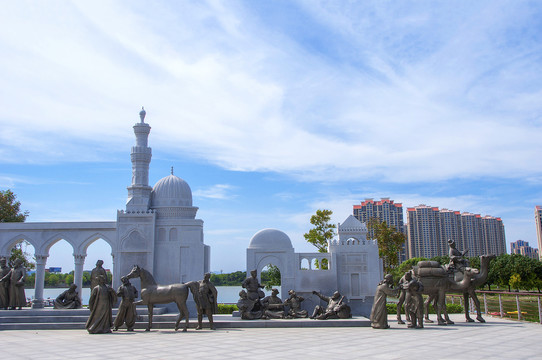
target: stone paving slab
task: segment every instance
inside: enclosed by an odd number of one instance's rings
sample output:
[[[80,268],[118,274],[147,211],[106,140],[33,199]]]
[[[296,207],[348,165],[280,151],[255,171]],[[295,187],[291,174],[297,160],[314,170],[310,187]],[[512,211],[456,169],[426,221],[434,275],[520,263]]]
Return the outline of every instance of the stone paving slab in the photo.
[[[542,336],[542,325],[488,317],[486,323],[465,323],[463,315],[455,314],[451,317],[457,324],[446,326],[427,324],[424,329],[409,329],[396,323],[394,316],[390,316],[390,330],[375,330],[369,327],[295,328],[226,328],[213,331],[206,329],[200,331],[190,330],[184,333],[171,330],[136,331],[132,333],[124,331],[101,335],[90,335],[84,330],[35,330],[1,331],[2,358],[23,359],[57,359],[67,357],[78,359],[168,359],[176,358],[191,359],[351,359],[492,359],[542,359],[540,340]],[[453,349],[454,355],[447,355],[447,349]]]

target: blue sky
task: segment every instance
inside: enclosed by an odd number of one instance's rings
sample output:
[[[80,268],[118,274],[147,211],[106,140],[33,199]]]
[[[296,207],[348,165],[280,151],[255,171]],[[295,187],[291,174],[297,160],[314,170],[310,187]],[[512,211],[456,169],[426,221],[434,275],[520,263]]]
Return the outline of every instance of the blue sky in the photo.
[[[131,177],[130,148],[135,141],[132,129],[142,105],[152,128],[149,144],[153,149],[150,184],[169,174],[170,167],[191,185],[199,217],[205,221],[205,242],[212,247],[211,270],[226,272],[245,269],[245,249],[252,235],[263,228],[278,228],[289,235],[297,251],[312,251],[301,236],[310,228],[309,218],[319,207],[334,210],[333,222],[342,222],[362,199],[388,197],[409,207],[421,204],[502,217],[508,242],[523,239],[536,246],[534,206],[542,204],[542,141],[542,3],[522,1],[470,1],[361,2],[313,1],[95,1],[1,2],[4,16],[0,24],[0,170],[0,189],[12,188],[30,215],[28,221],[73,221],[116,220],[116,210],[124,207]],[[48,265],[72,269],[71,249],[61,242],[52,248]],[[86,269],[104,255],[111,250],[99,242],[90,248]]]

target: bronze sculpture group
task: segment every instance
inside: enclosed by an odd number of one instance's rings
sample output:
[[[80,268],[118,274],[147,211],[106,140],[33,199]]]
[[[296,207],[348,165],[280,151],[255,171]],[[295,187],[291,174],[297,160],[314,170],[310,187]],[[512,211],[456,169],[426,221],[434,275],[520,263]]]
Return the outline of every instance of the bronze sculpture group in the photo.
[[[453,324],[447,313],[445,299],[448,292],[458,292],[464,295],[465,315],[467,322],[473,322],[469,315],[468,301],[471,296],[476,307],[477,315],[476,319],[480,322],[485,322],[481,315],[480,303],[475,292],[476,287],[486,282],[489,270],[489,262],[496,256],[492,255],[481,255],[481,266],[480,270],[470,267],[467,259],[463,258],[467,251],[462,252],[456,249],[454,240],[448,240],[450,261],[448,265],[442,266],[437,261],[421,261],[403,276],[399,281],[398,289],[393,288],[392,275],[386,275],[383,281],[378,285],[371,313],[371,324],[373,328],[381,329],[389,327],[387,320],[386,299],[388,295],[399,296],[397,307],[397,324],[404,324],[401,318],[401,308],[403,304],[408,327],[415,328],[423,328],[423,322],[432,323],[428,315],[430,305],[434,306],[437,316],[437,321],[439,325]],[[422,295],[428,295],[427,301],[423,301]]]
[[[217,289],[210,281],[211,274],[206,273],[203,280],[180,284],[158,285],[148,271],[136,265],[132,269],[129,274],[121,278],[122,284],[116,292],[107,284],[107,274],[103,266],[103,261],[99,260],[91,273],[91,294],[89,302],[90,315],[86,324],[89,333],[110,333],[125,324],[128,331],[133,331],[137,316],[136,305],[146,305],[148,309],[148,323],[146,331],[151,330],[154,304],[176,303],[179,311],[174,330],[179,330],[181,319],[186,319],[183,331],[187,331],[189,319],[186,303],[189,293],[192,293],[197,308],[198,324],[196,330],[203,329],[203,315],[207,316],[211,329],[216,329],[212,316],[218,312]],[[379,329],[389,328],[386,305],[387,296],[398,296],[397,313],[397,324],[404,324],[401,318],[401,309],[404,304],[406,322],[409,328],[423,328],[424,319],[427,323],[433,322],[428,318],[428,308],[431,303],[435,309],[439,325],[453,324],[446,311],[445,297],[447,292],[458,292],[464,295],[466,321],[473,322],[469,315],[468,300],[471,296],[476,307],[478,321],[485,322],[481,315],[480,303],[475,294],[475,288],[486,281],[489,270],[489,262],[496,256],[492,255],[481,256],[481,270],[470,268],[468,260],[463,257],[467,251],[462,252],[456,249],[454,241],[448,240],[450,261],[445,267],[434,261],[421,261],[402,277],[397,288],[393,287],[392,275],[386,275],[377,287],[370,317],[371,327]],[[251,275],[244,280],[237,304],[242,320],[308,318],[308,312],[302,309],[302,303],[305,299],[293,290],[289,290],[287,299],[282,302],[277,289],[272,289],[271,295],[266,297],[258,280],[256,270],[252,270]],[[0,309],[20,309],[27,304],[24,289],[26,273],[22,260],[17,259],[11,269],[7,264],[6,258],[1,258],[0,263]],[[330,297],[313,290],[314,294],[326,305],[316,305],[310,318],[321,320],[351,318],[351,312],[346,300],[337,290]],[[81,302],[76,285],[72,284],[69,289],[60,294],[54,302],[55,309],[81,309]],[[128,280],[137,277],[141,279],[141,300],[135,302],[139,292]],[[117,316],[113,322],[112,310],[117,302],[117,297],[121,298]],[[422,295],[429,296],[424,304]]]
[[[279,298],[277,289],[272,289],[272,295],[265,298],[262,290],[263,286],[258,282],[256,270],[252,270],[251,275],[243,282],[242,287],[246,289],[239,293],[240,297],[237,304],[240,314],[241,319],[245,320],[268,319],[279,319],[308,318],[308,312],[302,309],[301,303],[305,300],[303,297],[296,294],[295,290],[289,290],[289,296],[284,302]],[[317,296],[326,303],[325,307],[317,304],[310,319],[324,320],[329,319],[345,319],[351,317],[351,309],[347,304],[344,297],[337,291],[329,297],[322,294],[313,290],[313,294]],[[289,308],[286,313],[285,307]]]
[[[26,274],[26,270],[21,259],[17,259],[14,261],[13,268],[8,267],[6,258],[2,258],[0,261],[1,272],[0,273],[0,308],[13,310],[17,309],[21,310],[23,306],[26,306],[27,302],[24,289]]]

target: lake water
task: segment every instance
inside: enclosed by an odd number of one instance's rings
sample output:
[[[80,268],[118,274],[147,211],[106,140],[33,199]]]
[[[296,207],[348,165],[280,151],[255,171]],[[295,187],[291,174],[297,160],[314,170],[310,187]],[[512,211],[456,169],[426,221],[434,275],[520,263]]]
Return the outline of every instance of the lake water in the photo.
[[[239,297],[239,293],[243,288],[239,286],[217,286],[218,296],[218,303],[237,303]],[[43,292],[44,299],[49,299],[52,301],[60,294],[68,288],[45,288]],[[90,288],[83,288],[81,295],[82,297],[83,305],[87,305],[90,297]],[[25,289],[25,293],[27,298],[34,299],[34,289]],[[265,296],[270,295],[270,291],[263,290],[267,294]],[[280,293],[281,289],[280,286],[275,286],[279,291]]]

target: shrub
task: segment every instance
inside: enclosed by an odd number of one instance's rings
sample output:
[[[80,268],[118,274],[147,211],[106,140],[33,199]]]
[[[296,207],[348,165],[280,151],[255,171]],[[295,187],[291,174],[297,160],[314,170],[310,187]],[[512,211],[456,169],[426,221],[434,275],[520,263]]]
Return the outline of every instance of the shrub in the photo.
[[[232,314],[233,312],[238,310],[237,306],[232,304],[218,304],[218,314]]]

